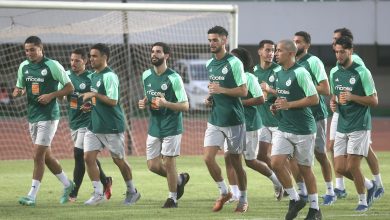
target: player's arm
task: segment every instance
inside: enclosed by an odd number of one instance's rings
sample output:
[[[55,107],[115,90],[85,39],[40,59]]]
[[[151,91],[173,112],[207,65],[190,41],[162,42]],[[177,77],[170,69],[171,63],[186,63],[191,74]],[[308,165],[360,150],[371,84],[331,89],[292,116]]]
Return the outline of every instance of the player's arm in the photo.
[[[242,104],[245,106],[254,106],[263,104],[265,100],[264,97],[264,95],[260,86],[258,82],[258,78],[253,75],[247,75],[248,91],[252,96],[252,98],[242,100]]]
[[[23,73],[22,69],[26,62],[23,62],[19,67],[18,72],[16,85],[12,93],[13,97],[17,97],[21,96],[25,94],[25,89],[24,91],[25,84],[23,80]]]
[[[315,86],[318,93],[319,94],[328,96],[329,94],[330,96],[330,89],[327,75],[323,64],[321,60],[320,59],[316,57],[314,61],[313,59],[313,62],[310,62],[310,68],[311,68],[313,72],[317,82],[319,82],[319,84]]]
[[[360,104],[365,106],[374,107],[378,105],[378,98],[376,93],[371,94],[373,95],[365,96],[361,96],[353,94],[349,92],[345,92],[345,97],[347,101],[352,101]]]
[[[265,101],[263,96],[259,96],[261,97],[252,98],[244,100],[242,100],[242,104],[245,106],[254,106],[263,104],[264,102]]]
[[[368,106],[370,107],[374,107],[378,105],[378,99],[374,81],[370,72],[367,68],[363,67],[361,67],[360,66],[359,73],[363,86],[366,96],[360,96],[353,94],[349,92],[345,92],[346,96],[345,97],[347,101],[353,101],[362,105]]]
[[[82,97],[84,102],[94,97],[105,104],[113,107],[117,105],[118,101],[119,100],[112,99],[105,95],[95,92],[89,92],[79,95]]]
[[[330,94],[330,88],[328,80],[325,79],[320,82],[319,83],[316,87],[316,89],[318,93],[319,94],[327,96],[331,95]]]
[[[234,97],[246,97],[248,92],[246,84],[243,84],[237,87],[233,88],[225,88],[220,86],[219,83],[215,82],[211,82],[213,83],[209,83],[208,87],[209,89],[209,93],[212,94],[222,94]]]
[[[172,84],[172,88],[178,101],[177,102],[173,102],[167,101],[163,95],[162,94],[159,98],[158,96],[157,99],[158,106],[165,107],[174,111],[188,111],[189,107],[188,98],[185,91],[184,86],[182,79],[179,74],[173,74],[169,76],[169,78]]]

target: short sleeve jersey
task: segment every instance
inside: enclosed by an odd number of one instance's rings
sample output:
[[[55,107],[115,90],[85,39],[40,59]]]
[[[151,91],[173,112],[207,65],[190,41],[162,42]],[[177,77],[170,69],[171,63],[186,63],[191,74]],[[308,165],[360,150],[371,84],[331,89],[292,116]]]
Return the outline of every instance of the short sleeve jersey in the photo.
[[[182,79],[178,73],[173,70],[169,68],[163,73],[159,76],[152,68],[145,71],[142,75],[144,90],[146,96],[150,105],[153,99],[157,97],[164,96],[167,101],[175,103],[183,102],[187,102],[188,100],[186,93],[184,89],[184,85]],[[177,135],[183,133],[183,125],[182,112],[178,111],[174,111],[167,108],[161,107],[157,110],[150,107],[151,116],[149,122],[148,134],[152,136],[161,138],[169,136]]]
[[[258,82],[260,83],[265,82],[273,89],[275,89],[275,83],[276,79],[275,72],[279,71],[281,67],[277,64],[276,63],[272,63],[272,64],[269,68],[265,69],[261,68],[259,64],[254,67],[254,75],[258,78]],[[276,98],[275,94],[269,93],[268,94],[265,103],[259,106],[259,109],[262,120],[263,125],[267,127],[277,127],[278,125],[278,121],[275,116],[271,113],[270,108],[271,105],[275,102]]]
[[[18,70],[18,75],[16,87],[21,88],[26,88],[28,107],[28,120],[31,124],[39,121],[58,120],[60,116],[59,106],[56,99],[52,99],[49,104],[43,105],[38,102],[38,98],[40,95],[52,93],[58,90],[58,84],[66,85],[70,80],[61,64],[57,61],[45,57],[38,63],[34,63],[27,60],[21,63]]]
[[[277,93],[279,98],[286,98],[287,102],[299,100],[303,98],[317,94],[316,89],[308,72],[305,68],[298,64],[296,64],[287,70],[282,69],[276,73],[277,77],[276,83],[276,87]],[[316,125],[315,120],[310,107],[305,107],[301,108],[296,108],[284,110],[280,110],[279,115],[280,116],[278,129],[281,131],[291,133],[298,135],[305,135],[312,134],[316,132]]]
[[[74,92],[67,96],[68,106],[67,104],[68,112],[68,117],[71,130],[76,130],[84,127],[88,127],[91,119],[91,112],[84,112],[80,110],[81,107],[84,103],[82,97],[79,95],[91,91],[91,78],[92,72],[88,71],[88,70],[78,75],[71,70],[67,71],[69,77],[71,81],[74,86]]]
[[[236,57],[228,53],[223,58],[218,60],[214,57],[209,60],[206,65],[210,82],[218,82],[221,87],[228,88],[235,88],[247,83],[245,82],[247,81],[242,62]],[[212,94],[213,102],[211,113],[209,116],[208,122],[216,126],[225,127],[239,125],[245,123],[244,109],[239,97],[234,97],[223,94]]]
[[[118,100],[117,105],[113,106],[108,105],[96,98],[92,98],[92,102],[93,106],[91,114],[91,120],[88,129],[94,133],[101,134],[111,134],[124,132],[125,128],[125,123],[124,116],[121,106],[120,108],[119,97],[120,92],[118,76],[113,71],[110,67],[107,67],[98,73],[94,72],[91,76],[91,91],[104,95],[113,100]]]
[[[254,131],[260,129],[262,126],[262,121],[260,116],[259,107],[261,106],[244,106],[245,120],[246,127],[246,131]],[[252,73],[246,72],[247,80],[248,95],[244,98],[242,98],[243,100],[253,98],[257,98],[263,96],[263,93],[257,78]]]
[[[365,67],[353,62],[351,66],[345,69],[342,66],[338,65],[333,68],[330,73],[330,81],[332,94],[338,97],[341,92],[346,90],[351,92],[353,94],[360,96],[369,96],[376,93],[375,85],[370,71]],[[372,130],[370,108],[368,107],[352,101],[348,101],[345,105],[338,104],[337,109],[339,113],[339,117],[337,131],[343,133],[349,133],[354,131],[367,130]]]
[[[328,79],[323,63],[319,58],[309,53],[308,53],[300,59],[297,63],[303,66],[310,74],[312,79],[315,86],[319,85],[320,82]],[[322,120],[328,117],[328,112],[324,96],[319,94],[319,103],[316,105],[310,107],[312,111],[316,121]]]

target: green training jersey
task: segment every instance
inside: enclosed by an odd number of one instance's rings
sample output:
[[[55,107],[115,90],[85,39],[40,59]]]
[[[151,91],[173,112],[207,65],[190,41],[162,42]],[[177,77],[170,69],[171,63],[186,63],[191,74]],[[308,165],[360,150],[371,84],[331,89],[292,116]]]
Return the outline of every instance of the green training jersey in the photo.
[[[48,94],[58,90],[58,84],[66,85],[70,80],[61,64],[57,61],[45,57],[38,63],[34,63],[27,60],[21,63],[18,70],[18,75],[16,87],[21,88],[26,88],[28,108],[28,120],[31,124],[39,121],[58,120],[60,116],[59,106],[56,98],[52,99],[49,103],[45,105],[38,102],[38,97],[44,94]]]
[[[350,91],[352,94],[360,96],[369,96],[376,93],[375,85],[370,71],[365,67],[354,62],[353,62],[351,66],[345,69],[341,66],[337,65],[331,70],[330,75],[331,93],[338,97],[341,91]],[[367,130],[372,130],[370,108],[368,107],[352,101],[348,101],[345,105],[338,104],[337,108],[339,115],[337,131],[343,133],[349,133],[354,131]]]
[[[247,83],[245,82],[247,81],[242,62],[236,57],[228,53],[222,58],[223,59],[218,60],[214,57],[209,60],[206,65],[210,82],[218,82],[221,87],[228,88],[235,88]],[[245,123],[244,109],[239,97],[234,97],[223,94],[212,94],[213,102],[211,113],[209,117],[208,122],[216,126],[225,127],[239,125]]]
[[[277,93],[279,98],[286,98],[287,102],[296,101],[302,99],[309,96],[316,95],[317,92],[310,75],[306,69],[299,64],[295,64],[287,70],[282,69],[276,73],[277,78],[276,81],[276,87]],[[296,108],[284,110],[280,110],[278,114],[280,116],[278,129],[281,131],[295,134],[300,135],[305,135],[312,134],[316,132],[316,123],[310,107],[305,107],[303,108]]]
[[[270,110],[270,106],[275,102],[276,98],[275,94],[269,93],[268,94],[266,98],[265,103],[259,106],[259,109],[262,120],[263,125],[267,127],[277,127],[278,125],[278,121],[275,116],[274,116]],[[279,71],[281,67],[277,64],[276,63],[272,63],[272,64],[269,68],[265,69],[261,68],[259,64],[254,67],[254,75],[258,78],[258,82],[260,83],[265,82],[273,89],[275,89],[275,83],[276,79],[275,72]]]
[[[323,63],[319,58],[309,53],[308,53],[300,59],[297,63],[303,66],[310,74],[312,79],[315,86],[319,85],[320,82],[325,80],[327,81],[328,79]],[[328,117],[328,112],[327,107],[325,103],[325,98],[324,96],[319,94],[319,102],[317,105],[311,106],[311,109],[313,113],[314,117],[316,121],[322,120]]]
[[[260,116],[259,107],[260,106],[244,106],[245,120],[246,127],[246,131],[254,131],[260,129],[262,126],[262,121]],[[242,98],[243,100],[253,98],[257,98],[263,96],[263,92],[262,91],[259,83],[257,77],[252,74],[253,73],[246,72],[247,81],[248,95],[244,98]]]
[[[78,75],[70,69],[67,73],[71,81],[75,88],[73,93],[68,95],[67,98],[68,103],[67,105],[68,113],[69,125],[72,130],[76,130],[84,127],[88,127],[91,119],[91,112],[84,112],[80,110],[81,107],[84,103],[82,97],[79,95],[91,91],[91,78],[92,72],[87,70],[79,75]]]
[[[149,105],[155,97],[164,96],[167,101],[175,103],[183,102],[187,102],[188,100],[186,93],[184,89],[184,85],[182,79],[178,73],[173,70],[169,68],[163,73],[159,76],[152,68],[145,71],[142,75],[142,77],[145,95],[148,100]],[[150,104],[150,108],[151,116],[149,122],[148,134],[152,136],[161,138],[169,136],[177,135],[183,133],[183,125],[182,112],[169,109],[164,107],[160,107],[159,109],[153,109]]]
[[[96,98],[92,98],[92,102],[93,106],[91,114],[91,120],[88,129],[94,133],[101,134],[108,134],[119,133],[124,132],[125,128],[125,121],[123,112],[119,102],[120,100],[119,94],[120,94],[119,82],[118,77],[109,66],[104,69],[98,73],[94,72],[91,77],[91,91],[107,96],[110,100],[117,100],[117,105],[113,106],[108,105]]]

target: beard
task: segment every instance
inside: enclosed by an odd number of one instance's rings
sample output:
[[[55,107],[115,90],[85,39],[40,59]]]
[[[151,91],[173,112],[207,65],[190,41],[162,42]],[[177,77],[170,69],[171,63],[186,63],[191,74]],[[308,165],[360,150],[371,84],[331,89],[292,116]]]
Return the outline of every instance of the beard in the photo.
[[[213,51],[211,47],[210,49],[211,53],[215,53],[214,54],[218,53],[223,49],[220,47],[216,47],[214,51]]]
[[[164,60],[164,58],[151,58],[151,63],[155,66],[157,67],[163,64]]]
[[[296,55],[296,56],[300,56],[304,51],[304,49],[298,49]]]

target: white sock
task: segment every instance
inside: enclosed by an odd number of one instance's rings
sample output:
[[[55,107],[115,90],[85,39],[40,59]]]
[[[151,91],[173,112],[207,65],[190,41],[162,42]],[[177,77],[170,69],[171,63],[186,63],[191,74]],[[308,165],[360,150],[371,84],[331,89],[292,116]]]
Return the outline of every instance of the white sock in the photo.
[[[290,188],[284,190],[289,194],[290,200],[294,200],[297,201],[300,199],[298,193],[294,188],[294,187]]]
[[[267,177],[273,182],[273,185],[280,187],[281,185],[281,184],[276,176],[274,172],[272,172],[271,176]]]
[[[96,194],[103,195],[103,183],[102,185],[101,181],[92,181],[92,186],[93,184],[94,191]]]
[[[359,203],[357,204],[362,205],[368,206],[367,205],[366,194],[360,194],[358,195],[359,199]]]
[[[220,181],[222,182],[216,182],[217,184],[221,195],[226,195],[228,193],[228,189],[227,186],[224,181]]]
[[[373,176],[375,180],[376,185],[377,183],[378,188],[383,188],[383,185],[380,173],[377,175],[373,175]]]
[[[62,182],[65,188],[69,186],[70,186],[70,182],[68,178],[64,172],[63,170],[61,173],[55,175],[58,179],[59,180]]]
[[[239,200],[240,203],[247,203],[248,202],[247,199],[247,191],[246,190],[244,191],[240,191],[240,195]]]
[[[301,192],[298,194],[306,196],[308,193],[304,182],[297,182],[298,188],[300,189],[297,189]]]
[[[127,182],[126,180],[127,191],[131,193],[135,193],[136,192],[135,187],[132,181],[133,180],[128,180]]]
[[[30,190],[28,194],[28,196],[34,199],[36,199],[36,196],[40,186],[40,181],[38,180],[33,179],[32,181],[32,185]]]
[[[238,187],[238,185],[229,185],[229,186],[234,198],[239,198],[240,196],[240,191]]]
[[[177,192],[169,192],[169,193],[168,197],[174,200],[175,203],[177,203]]]
[[[331,182],[325,182],[326,184],[326,194],[329,195],[333,196],[335,195],[333,187],[333,183]]]
[[[318,194],[316,193],[314,194],[310,194],[309,193],[308,198],[310,202],[310,208],[314,208],[313,209],[319,210],[318,198]]]
[[[365,177],[365,181],[364,184],[366,188],[366,189],[370,189],[374,186],[371,180],[370,180],[366,178]]]
[[[345,190],[345,186],[344,179],[343,177],[339,178],[336,178],[336,187],[334,187],[340,190]]]

